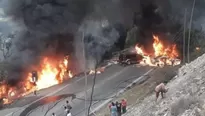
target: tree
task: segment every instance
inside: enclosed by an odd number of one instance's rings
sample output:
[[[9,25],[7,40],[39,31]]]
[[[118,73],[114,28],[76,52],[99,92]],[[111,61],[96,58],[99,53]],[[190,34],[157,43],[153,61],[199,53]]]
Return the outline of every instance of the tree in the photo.
[[[1,32],[0,34],[0,50],[2,53],[3,59],[0,64],[0,81],[4,81],[7,80],[8,72],[8,61],[7,63],[8,58],[12,55],[11,49],[12,43],[12,38],[8,36],[9,37],[5,37]]]
[[[190,33],[190,44],[191,42],[190,47],[190,60],[193,60],[198,57],[204,53],[205,53],[205,33],[201,30],[203,29],[198,30],[196,29],[192,29]],[[179,36],[175,38],[175,41],[178,46],[179,52],[182,51],[183,51],[183,43],[182,34],[183,33],[179,34]],[[186,36],[185,40],[187,41],[188,37],[189,30],[186,30],[185,34]],[[186,43],[185,45],[185,56],[187,56],[187,49],[188,45]]]
[[[4,60],[6,60],[12,55],[11,50],[12,43],[11,38],[3,38],[3,36],[0,40],[1,49],[0,49],[2,52]]]

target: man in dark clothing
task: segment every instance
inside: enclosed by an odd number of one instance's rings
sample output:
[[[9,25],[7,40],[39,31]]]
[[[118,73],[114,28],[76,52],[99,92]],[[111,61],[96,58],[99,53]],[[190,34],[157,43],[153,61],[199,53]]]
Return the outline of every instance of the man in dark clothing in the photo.
[[[122,106],[121,108],[121,103],[116,102],[117,111],[117,115],[120,116],[121,116],[121,112]]]
[[[66,107],[69,111],[73,108],[72,107],[69,103],[69,101],[66,101]]]
[[[56,116],[55,113],[52,113],[52,116]]]

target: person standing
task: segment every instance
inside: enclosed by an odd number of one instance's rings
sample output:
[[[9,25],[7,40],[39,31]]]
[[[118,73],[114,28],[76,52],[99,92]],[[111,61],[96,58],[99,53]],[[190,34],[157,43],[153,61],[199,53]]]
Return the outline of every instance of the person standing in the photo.
[[[117,116],[117,109],[116,105],[112,102],[111,111],[111,116]]]
[[[70,111],[72,108],[68,100],[66,102],[66,108]]]
[[[121,102],[122,108],[122,112],[123,114],[126,113],[127,109],[126,110],[127,105],[127,101],[124,99],[122,99]]]
[[[72,115],[70,111],[68,111],[66,116],[72,116]]]
[[[117,112],[118,116],[121,116],[122,110],[121,103],[116,102]]]
[[[65,105],[64,107],[65,113],[66,115],[69,111],[67,107]]]
[[[52,113],[52,116],[56,116],[56,114],[54,113]]]
[[[112,101],[108,106],[108,107],[110,111],[111,112]]]
[[[36,94],[37,96],[37,86],[38,76],[37,71],[33,71],[32,74],[32,79],[31,77],[32,81],[32,82],[34,86],[35,87],[33,92],[35,96]]]

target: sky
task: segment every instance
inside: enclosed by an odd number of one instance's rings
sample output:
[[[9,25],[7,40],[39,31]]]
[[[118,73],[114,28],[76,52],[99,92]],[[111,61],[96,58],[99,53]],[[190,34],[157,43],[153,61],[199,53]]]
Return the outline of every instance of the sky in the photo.
[[[12,31],[12,27],[14,27],[14,25],[11,20],[7,17],[5,16],[2,6],[2,1],[4,0],[0,0],[0,32],[1,32],[6,35]]]

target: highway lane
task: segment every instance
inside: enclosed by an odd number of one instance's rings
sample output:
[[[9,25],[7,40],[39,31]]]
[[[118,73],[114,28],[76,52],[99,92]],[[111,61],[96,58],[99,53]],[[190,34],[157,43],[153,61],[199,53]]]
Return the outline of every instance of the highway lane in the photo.
[[[130,66],[123,69],[122,72],[118,73],[119,74],[112,77],[109,77],[107,81],[105,81],[99,85],[96,85],[96,88],[94,89],[93,100],[94,100],[93,102],[100,100],[103,100],[99,102],[98,105],[114,94],[115,94],[120,90],[123,88],[124,88],[134,80],[142,75],[147,72],[147,71],[151,69],[148,67],[141,67],[139,68]],[[80,100],[76,99],[78,100],[74,100],[75,105],[73,109],[71,111],[73,114],[73,116],[85,116],[85,110],[83,105],[81,104],[85,104],[85,102],[84,100]],[[90,90],[88,93],[88,96],[90,96],[91,92]],[[85,96],[80,97],[83,99],[84,97]],[[94,109],[93,107],[92,109]],[[96,108],[96,105],[95,106]]]
[[[19,100],[8,108],[13,108],[20,107],[24,109],[22,110],[17,110],[20,112],[16,112],[12,115],[15,116],[19,116],[26,107],[31,106],[32,108],[31,109],[33,110],[39,106],[32,107],[32,102],[35,101],[35,103],[38,102],[43,102],[41,101],[49,98],[44,96],[46,96],[50,95],[49,94],[52,96],[68,95],[72,95],[74,94],[78,96],[76,97],[81,99],[79,99],[74,99],[72,102],[73,108],[71,112],[75,115],[78,116],[84,116],[84,106],[85,100],[81,100],[84,99],[84,94],[85,78],[81,77],[77,77],[77,78],[59,85],[54,86],[43,90],[38,91],[38,96],[29,95],[26,97]],[[139,77],[145,73],[151,68],[149,67],[138,67],[134,66],[122,67],[118,65],[114,65],[105,70],[105,72],[97,76],[96,80],[96,84],[94,92],[94,99],[103,99],[107,97],[109,97],[118,90],[130,83],[133,80]],[[88,78],[88,94],[90,97],[92,83],[93,81],[93,76],[89,75]],[[56,112],[63,112],[60,105],[59,108]],[[46,98],[39,100],[39,99],[43,97],[44,97]],[[32,112],[33,114],[38,113],[36,112]],[[130,80],[127,82],[123,82],[127,80]],[[23,112],[25,113],[21,115],[26,115],[24,114],[28,112]]]

